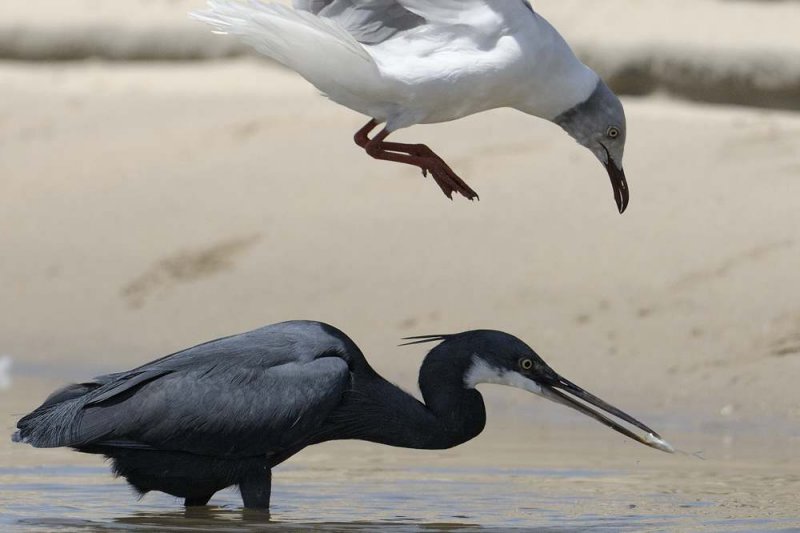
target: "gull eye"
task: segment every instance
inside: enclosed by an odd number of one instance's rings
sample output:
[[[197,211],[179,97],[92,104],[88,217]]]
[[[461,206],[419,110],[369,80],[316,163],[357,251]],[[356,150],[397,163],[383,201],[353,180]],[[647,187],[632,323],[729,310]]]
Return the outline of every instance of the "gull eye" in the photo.
[[[610,126],[612,127],[609,127],[606,133],[607,137],[614,139],[618,138],[620,134],[620,132],[619,128],[615,126]]]
[[[533,367],[533,363],[531,359],[524,358],[519,361],[519,364],[522,369],[527,371],[531,369]]]

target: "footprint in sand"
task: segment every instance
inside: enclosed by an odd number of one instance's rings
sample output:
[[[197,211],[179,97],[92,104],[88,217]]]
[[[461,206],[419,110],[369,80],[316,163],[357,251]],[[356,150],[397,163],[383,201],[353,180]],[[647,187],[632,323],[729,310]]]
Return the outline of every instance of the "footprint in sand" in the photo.
[[[142,307],[150,296],[156,292],[164,290],[174,285],[193,281],[212,276],[230,269],[235,265],[235,257],[241,254],[256,244],[261,239],[259,234],[222,241],[203,248],[191,250],[185,250],[163,258],[158,261],[149,269],[122,288],[121,293],[122,297],[126,299],[130,307],[137,308]]]

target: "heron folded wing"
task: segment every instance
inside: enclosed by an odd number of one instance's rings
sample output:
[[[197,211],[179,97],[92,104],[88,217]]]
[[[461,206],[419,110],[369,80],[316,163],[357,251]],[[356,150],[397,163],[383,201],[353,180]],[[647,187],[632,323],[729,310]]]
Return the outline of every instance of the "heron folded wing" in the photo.
[[[271,429],[289,429],[314,422],[316,416],[325,416],[349,382],[348,345],[353,343],[335,328],[313,321],[291,321],[208,342],[177,352],[128,371],[97,377],[90,381],[65,387],[55,392],[39,407],[18,421],[14,439],[39,447],[73,446],[82,447],[111,442],[131,442],[147,446],[182,445],[183,441],[174,434],[187,427],[186,440],[221,427],[222,434],[235,434],[250,431],[257,436],[267,432],[267,440],[280,440]],[[237,425],[238,415],[247,413],[249,418],[245,426]]]
[[[325,357],[309,362],[294,362],[268,367],[243,363],[196,367],[163,375],[153,380],[140,380],[138,388],[129,388],[133,393],[120,402],[106,401],[87,406],[81,414],[79,433],[85,445],[113,442],[133,442],[156,449],[182,451],[205,455],[250,456],[292,448],[298,441],[314,434],[328,415],[339,403],[350,382],[348,363],[337,357]]]
[[[37,447],[53,447],[78,445],[102,437],[104,433],[88,432],[81,427],[84,409],[88,406],[103,405],[103,403],[119,397],[123,394],[171,372],[167,369],[151,369],[146,371],[113,374],[98,377],[89,382],[69,385],[51,394],[42,405],[18,421],[17,425],[18,431],[15,438],[29,443]]]
[[[84,407],[89,407],[102,404],[116,397],[129,390],[161,377],[172,372],[172,370],[156,368],[155,369],[143,371],[137,374],[128,375],[124,380],[117,381],[97,389],[97,395],[93,395],[90,400],[85,403]]]

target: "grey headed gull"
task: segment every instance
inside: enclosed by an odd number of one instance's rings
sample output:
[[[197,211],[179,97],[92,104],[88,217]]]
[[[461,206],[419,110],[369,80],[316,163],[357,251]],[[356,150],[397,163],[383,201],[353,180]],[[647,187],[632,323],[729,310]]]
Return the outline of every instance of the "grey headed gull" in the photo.
[[[386,142],[393,131],[417,124],[445,122],[494,108],[509,107],[556,123],[600,160],[607,170],[620,214],[628,207],[629,191],[622,165],[626,134],[626,121],[622,103],[597,74],[579,60],[560,34],[524,0],[294,0],[293,7],[256,1],[210,0],[206,11],[192,13],[195,18],[210,24],[220,33],[231,34],[304,77],[330,99],[372,119],[355,134],[355,142],[373,158],[416,166],[432,177],[448,198],[455,192],[473,200],[479,196],[427,145]],[[382,130],[370,137],[371,132],[383,123]]]

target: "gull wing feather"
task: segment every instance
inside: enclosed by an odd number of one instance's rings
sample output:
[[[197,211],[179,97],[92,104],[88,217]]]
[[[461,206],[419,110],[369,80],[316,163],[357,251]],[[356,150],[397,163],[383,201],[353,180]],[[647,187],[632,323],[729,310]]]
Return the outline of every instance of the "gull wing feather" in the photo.
[[[365,44],[378,44],[387,40],[403,31],[421,27],[427,24],[442,26],[466,25],[485,32],[494,32],[508,26],[522,13],[526,10],[532,13],[533,9],[527,0],[294,0],[295,9],[303,10],[334,21],[349,32],[358,41]]]
[[[316,15],[309,11],[293,9],[283,5],[252,0],[246,4],[233,0],[209,0],[207,10],[191,13],[194,18],[209,24],[219,32],[234,35],[260,52],[297,72],[323,92],[340,101],[346,100],[358,90],[368,94],[383,86],[376,63],[365,48],[343,27],[334,21]],[[314,7],[314,2],[306,2],[310,7]]]
[[[363,44],[378,44],[385,41],[400,32],[424,25],[427,21],[422,17],[409,11],[396,0],[294,0],[295,9],[306,11],[333,21],[346,30],[359,42]]]
[[[493,31],[503,26],[507,26],[526,11],[533,12],[531,5],[525,0],[395,0],[406,9],[424,18],[430,22],[439,24],[466,25],[487,31]]]

